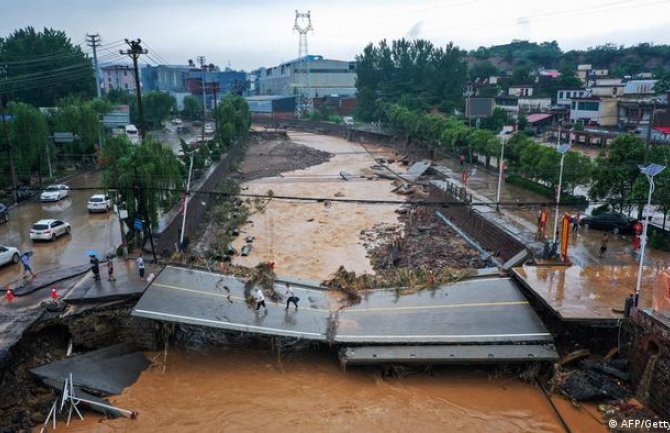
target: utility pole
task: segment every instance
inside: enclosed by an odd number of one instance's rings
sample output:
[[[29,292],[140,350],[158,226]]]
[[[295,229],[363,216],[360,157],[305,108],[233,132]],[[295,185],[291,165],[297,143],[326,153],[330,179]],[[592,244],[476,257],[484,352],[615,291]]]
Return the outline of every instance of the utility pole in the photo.
[[[205,56],[197,56],[197,59],[201,67],[202,73],[202,86],[203,106],[203,110],[202,131],[201,129],[202,140],[204,144],[205,129],[206,115],[207,110],[206,97],[206,80],[205,76],[206,72],[206,63],[205,65],[206,60]]]
[[[8,100],[8,94],[4,91],[0,91],[0,116],[2,116],[5,145],[9,155],[14,202],[18,203],[18,180],[12,147],[9,138],[6,109]],[[5,65],[0,65],[0,78],[7,78],[7,69]],[[1,86],[0,90],[2,90]]]
[[[99,34],[91,35],[87,34],[86,37],[87,41],[87,45],[92,48],[94,64],[94,69],[96,81],[97,95],[99,99],[101,96],[101,85],[99,73],[99,68],[97,56],[97,52],[96,48],[100,46],[100,38]]]
[[[652,99],[652,111],[650,115],[649,123],[647,132],[646,137],[644,156],[644,160],[643,162],[645,166],[648,161],[650,153],[651,141],[651,132],[653,127],[654,119],[656,108],[656,99]]]
[[[137,39],[136,41],[125,39],[125,43],[129,45],[130,49],[126,50],[120,50],[120,54],[129,56],[132,58],[133,62],[135,78],[136,92],[138,111],[140,119],[140,128],[142,137],[146,135],[144,116],[141,97],[141,91],[139,75],[138,61],[139,55],[148,54],[148,50],[142,48],[140,39]]]
[[[218,108],[218,98],[219,84],[218,80],[213,84],[214,102],[214,114],[215,126],[216,130],[215,133],[215,137],[219,137],[219,129]]]

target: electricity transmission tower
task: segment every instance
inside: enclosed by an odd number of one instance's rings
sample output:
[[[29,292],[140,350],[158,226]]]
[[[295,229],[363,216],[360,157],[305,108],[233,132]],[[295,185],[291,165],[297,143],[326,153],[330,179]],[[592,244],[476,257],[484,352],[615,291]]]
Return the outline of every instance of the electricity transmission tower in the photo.
[[[299,13],[296,9],[295,13],[294,30],[299,33],[299,37],[298,58],[299,66],[294,74],[294,88],[297,94],[296,109],[296,116],[302,117],[311,113],[312,109],[311,81],[310,72],[308,44],[307,33],[313,30],[310,14],[310,10],[306,13]],[[298,77],[303,74],[306,76],[306,83],[301,83]]]

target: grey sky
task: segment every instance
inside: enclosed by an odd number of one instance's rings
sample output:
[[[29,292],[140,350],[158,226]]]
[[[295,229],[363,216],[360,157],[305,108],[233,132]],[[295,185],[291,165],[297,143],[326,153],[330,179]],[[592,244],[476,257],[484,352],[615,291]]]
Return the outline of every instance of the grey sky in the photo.
[[[312,1],[250,0],[245,1],[211,0],[110,0],[0,0],[0,35],[5,36],[13,30],[30,25],[40,29],[46,26],[65,31],[75,43],[83,43],[86,33],[99,33],[103,39],[103,60],[116,61],[119,46],[113,44],[127,38],[140,38],[150,47],[150,60],[181,64],[199,55],[207,56],[207,62],[249,70],[261,66],[270,66],[297,56],[298,35],[292,31],[295,10],[311,10],[314,29],[309,35],[309,52],[343,60],[352,59],[369,42],[407,37],[428,39],[439,45],[452,41],[462,48],[469,49],[523,39],[539,42],[557,40],[562,49],[585,48],[610,42],[627,45],[643,42],[670,44],[670,0],[563,0],[559,2],[545,2],[537,0],[365,0]]]

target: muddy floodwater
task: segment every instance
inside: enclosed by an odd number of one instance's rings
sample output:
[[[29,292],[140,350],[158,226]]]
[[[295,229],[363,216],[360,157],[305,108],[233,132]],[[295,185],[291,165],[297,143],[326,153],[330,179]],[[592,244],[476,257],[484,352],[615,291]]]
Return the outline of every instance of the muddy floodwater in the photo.
[[[510,377],[493,377],[492,372],[473,369],[445,368],[436,369],[432,377],[424,374],[398,379],[382,380],[376,369],[349,369],[344,373],[333,355],[321,353],[309,353],[280,361],[270,351],[236,350],[205,354],[170,352],[166,374],[162,374],[162,368],[154,368],[143,373],[137,383],[112,400],[117,406],[139,411],[138,419],[103,420],[89,413],[84,421],[78,421],[62,431],[78,432],[280,432],[305,433],[328,432],[487,432],[506,433],[529,432],[564,432],[562,427],[541,390]],[[600,417],[591,406],[578,411],[556,396],[554,400],[562,411],[573,432],[605,432],[606,428],[595,419]]]
[[[236,348],[203,354],[177,350],[170,351],[165,375],[159,365],[144,372],[136,383],[111,400],[117,406],[140,412],[138,419],[104,420],[90,414],[61,431],[74,432],[280,432],[303,433],[334,432],[492,432],[501,433],[565,431],[541,389],[500,370],[457,367],[443,367],[397,379],[382,380],[379,369],[350,368],[344,372],[333,351],[301,352],[280,360],[271,351]],[[236,257],[235,263],[252,266],[262,260],[274,260],[281,275],[323,280],[340,265],[359,272],[372,272],[366,251],[359,238],[359,232],[380,222],[393,223],[398,221],[395,210],[399,205],[371,205],[333,202],[329,208],[322,202],[272,200],[263,211],[252,215],[235,247],[239,248],[245,235],[256,237],[250,257]],[[335,154],[328,162],[275,177],[255,180],[242,186],[250,193],[261,194],[271,189],[275,195],[310,197],[391,200],[405,200],[391,192],[391,181],[365,178],[374,160],[360,145],[337,138],[293,133],[293,139],[308,146]],[[576,408],[558,396],[553,399],[573,432],[605,432],[606,428],[592,406]],[[346,171],[354,177],[347,182],[340,177],[340,171]]]

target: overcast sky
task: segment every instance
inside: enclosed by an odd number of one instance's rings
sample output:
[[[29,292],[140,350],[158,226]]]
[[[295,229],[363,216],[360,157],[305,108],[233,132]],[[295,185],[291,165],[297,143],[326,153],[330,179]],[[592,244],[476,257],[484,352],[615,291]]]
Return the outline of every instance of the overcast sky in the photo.
[[[314,31],[309,33],[309,52],[330,58],[352,60],[368,43],[405,37],[428,39],[439,46],[452,41],[461,48],[468,49],[509,42],[515,38],[539,42],[556,40],[562,49],[585,48],[606,43],[629,45],[644,42],[670,45],[670,0],[563,0],[559,1],[521,0],[317,0],[310,1],[252,0],[0,0],[0,36],[5,36],[15,29],[31,25],[41,30],[44,26],[66,31],[74,43],[83,44],[86,33],[98,33],[103,37],[102,60],[116,61],[120,40],[141,38],[150,50],[148,61],[183,65],[189,59],[203,54],[209,62],[238,69],[250,70],[262,66],[271,66],[298,56],[298,35],[292,30],[296,8],[303,13],[310,9]]]

